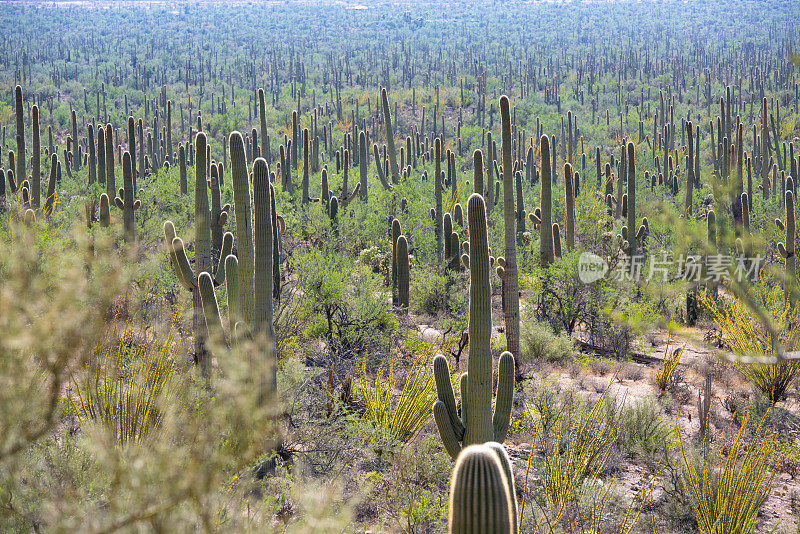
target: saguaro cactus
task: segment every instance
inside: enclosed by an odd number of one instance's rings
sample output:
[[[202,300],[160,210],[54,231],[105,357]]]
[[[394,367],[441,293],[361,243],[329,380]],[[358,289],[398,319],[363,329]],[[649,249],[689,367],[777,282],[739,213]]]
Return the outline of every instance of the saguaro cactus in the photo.
[[[516,366],[516,359],[519,353],[519,301],[518,278],[516,256],[516,216],[514,194],[514,175],[513,168],[510,102],[507,96],[503,95],[500,99],[503,170],[503,181],[505,256],[506,260],[504,282],[504,292],[506,300],[505,320],[507,348],[514,356]]]
[[[262,386],[263,394],[275,390],[277,378],[277,357],[274,344],[275,338],[273,315],[274,273],[273,269],[275,240],[274,236],[271,197],[274,193],[270,182],[268,165],[263,158],[256,158],[253,167],[253,211],[255,219],[251,219],[251,198],[245,154],[244,140],[240,132],[233,132],[230,136],[231,169],[236,221],[237,258],[230,255],[226,261],[226,272],[230,266],[235,270],[235,277],[228,276],[226,284],[229,296],[229,308],[233,300],[234,305],[230,312],[233,317],[242,319],[255,336],[264,335],[269,344],[262,362],[266,369],[265,382]]]
[[[396,260],[397,264],[396,268],[397,276],[398,298],[398,305],[403,313],[407,312],[409,305],[409,260],[408,243],[406,237],[402,234],[397,238],[396,249]]]
[[[33,208],[39,208],[41,200],[41,152],[40,129],[39,107],[35,105],[31,107],[32,125],[32,164],[31,187],[31,200]],[[94,149],[92,145],[92,154]]]
[[[130,242],[135,241],[135,213],[139,208],[141,204],[140,200],[134,198],[133,170],[131,154],[126,150],[123,154],[123,188],[120,188],[118,194],[114,200],[116,207],[123,211],[123,218],[125,241]]]
[[[574,233],[575,215],[574,175],[571,163],[566,163],[564,167],[565,201],[565,213],[566,223],[565,221],[566,242],[567,250],[571,251],[575,245]]]
[[[784,290],[787,300],[793,304],[796,300],[795,290],[796,274],[795,241],[796,223],[795,216],[794,195],[792,189],[787,182],[787,189],[785,193],[785,223],[777,218],[775,222],[779,229],[785,231],[785,241],[777,244],[778,251],[784,259]]]
[[[541,176],[540,180],[541,188],[541,206],[537,213],[531,213],[530,217],[533,223],[539,226],[540,234],[540,266],[545,268],[551,264],[554,260],[552,225],[552,175],[550,149],[549,139],[545,134],[541,138],[540,152],[541,154]]]
[[[433,411],[440,436],[447,451],[453,458],[457,458],[463,446],[491,441],[503,442],[508,430],[514,385],[514,360],[511,352],[504,352],[499,359],[499,376],[494,414],[492,414],[492,357],[490,344],[491,334],[491,299],[489,254],[485,204],[481,195],[472,194],[468,202],[468,213],[470,242],[468,262],[470,271],[469,340],[468,372],[461,376],[462,418],[458,416],[447,359],[441,355],[436,356],[433,363],[438,399],[433,406]]]
[[[462,451],[458,458],[451,477],[448,525],[450,534],[471,534],[475,533],[488,534],[516,534],[516,522],[513,491],[513,480],[508,480],[508,474],[496,449],[488,443],[469,446]]]
[[[17,147],[16,160],[16,166],[15,171],[17,183],[21,183],[27,178],[26,169],[26,154],[23,97],[23,92],[21,86],[17,85],[15,88],[15,111],[16,133],[16,143]]]
[[[399,183],[399,172],[393,130],[391,120],[390,108],[386,88],[381,88],[381,94],[382,108],[383,112],[387,147],[389,163],[389,167],[392,179],[392,183]]]

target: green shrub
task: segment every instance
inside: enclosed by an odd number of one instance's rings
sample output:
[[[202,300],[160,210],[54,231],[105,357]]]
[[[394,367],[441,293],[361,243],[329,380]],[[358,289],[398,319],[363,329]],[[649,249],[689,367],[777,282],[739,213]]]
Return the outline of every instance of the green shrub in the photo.
[[[533,318],[527,318],[520,326],[520,355],[521,361],[530,363],[538,361],[561,362],[571,358],[574,350],[574,345],[570,336],[565,331],[556,336],[548,323],[537,321]]]
[[[461,286],[460,275],[449,273],[443,275],[422,266],[419,266],[411,271],[410,298],[414,313],[418,314],[437,315],[442,312],[449,313],[458,313],[464,309],[466,301]]]

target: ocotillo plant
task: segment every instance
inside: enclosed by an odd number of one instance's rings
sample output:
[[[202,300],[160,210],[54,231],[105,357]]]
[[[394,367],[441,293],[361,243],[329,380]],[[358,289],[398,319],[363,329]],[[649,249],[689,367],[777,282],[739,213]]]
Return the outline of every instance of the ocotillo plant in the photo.
[[[470,270],[469,343],[468,372],[461,376],[462,418],[458,416],[447,359],[441,355],[434,357],[434,374],[438,398],[432,408],[440,436],[447,451],[455,459],[463,447],[492,441],[503,442],[508,430],[514,385],[514,360],[511,352],[503,352],[499,362],[499,376],[494,414],[492,414],[492,357],[490,344],[491,332],[491,304],[490,267],[485,205],[482,196],[473,193],[468,202],[468,212],[470,243],[467,263]]]
[[[131,154],[126,151],[123,154],[123,188],[120,188],[118,194],[114,200],[116,207],[123,211],[123,220],[125,240],[129,242],[135,241],[135,212],[141,207],[141,201],[134,198],[133,170],[132,167]]]
[[[516,242],[514,187],[510,102],[507,96],[503,95],[500,99],[502,151],[503,165],[503,187],[505,238],[505,254],[506,262],[504,279],[505,283],[505,294],[507,305],[505,315],[507,350],[511,352],[515,359],[515,366],[519,351],[519,301]],[[524,207],[520,206],[520,212]]]
[[[516,534],[515,498],[513,490],[513,480],[508,479],[508,470],[503,465],[496,447],[502,447],[495,443],[472,445],[464,449],[458,457],[451,478],[448,524],[449,534],[471,534],[475,533]]]

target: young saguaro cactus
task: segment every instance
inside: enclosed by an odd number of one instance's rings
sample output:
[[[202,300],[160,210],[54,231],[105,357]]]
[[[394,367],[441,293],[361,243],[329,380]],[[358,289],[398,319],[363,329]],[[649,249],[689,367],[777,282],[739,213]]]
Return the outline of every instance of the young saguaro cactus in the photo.
[[[468,224],[470,239],[468,264],[470,269],[469,340],[468,372],[461,376],[462,418],[458,416],[447,359],[441,355],[436,356],[433,363],[438,399],[433,406],[434,417],[445,448],[453,458],[457,458],[463,447],[494,441],[501,443],[505,440],[509,425],[514,385],[514,360],[511,352],[504,352],[500,358],[498,372],[499,376],[494,414],[492,411],[492,357],[490,344],[491,334],[491,305],[490,266],[485,204],[481,195],[472,194],[468,202]]]
[[[131,154],[126,151],[123,154],[123,188],[120,189],[114,200],[116,207],[123,211],[123,217],[124,233],[126,242],[131,242],[135,241],[135,212],[141,207],[141,201],[134,198],[133,170]]]
[[[449,534],[513,534],[517,532],[516,521],[515,498],[513,488],[513,480],[509,480],[510,466],[507,456],[499,444],[491,442],[484,444],[478,444],[467,447],[459,455],[451,477],[448,524]]]

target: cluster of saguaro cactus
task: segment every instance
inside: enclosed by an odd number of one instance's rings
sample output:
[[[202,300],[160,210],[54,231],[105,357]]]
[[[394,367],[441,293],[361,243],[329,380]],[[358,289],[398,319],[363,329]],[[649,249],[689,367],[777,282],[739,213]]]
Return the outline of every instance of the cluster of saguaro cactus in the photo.
[[[491,533],[496,534],[514,534],[518,533],[517,518],[517,503],[510,461],[504,448],[497,441],[467,446],[458,457],[451,477],[449,506],[448,527],[451,534]]]
[[[206,376],[210,368],[209,358],[205,346],[205,327],[203,323],[202,302],[198,286],[198,279],[203,272],[213,274],[213,286],[218,286],[225,281],[225,259],[231,252],[233,245],[233,235],[229,232],[222,234],[223,228],[227,221],[230,206],[220,207],[220,188],[217,165],[211,164],[211,179],[206,178],[208,166],[207,157],[207,139],[205,133],[198,132],[195,139],[197,156],[195,174],[195,269],[190,265],[182,239],[177,236],[174,225],[170,220],[164,223],[165,238],[170,251],[170,258],[178,279],[185,288],[193,293],[193,323],[195,358]],[[208,190],[212,190],[212,202],[209,208]]]
[[[236,227],[237,256],[228,255],[225,260],[225,271],[230,323],[234,331],[234,339],[246,332],[256,339],[263,336],[268,343],[260,366],[256,373],[262,381],[259,387],[263,395],[276,389],[277,378],[277,360],[273,319],[273,306],[275,274],[274,266],[277,240],[277,218],[274,208],[274,191],[265,159],[258,157],[253,164],[253,189],[252,202],[246,159],[244,140],[240,132],[233,132],[230,136],[230,153]],[[212,339],[225,340],[212,279],[208,272],[200,274],[199,286],[204,314]]]
[[[490,344],[491,334],[491,301],[489,253],[485,203],[481,195],[474,194],[469,198],[467,211],[470,241],[468,262],[470,271],[469,338],[468,372],[460,377],[462,408],[462,417],[458,415],[447,359],[441,355],[435,356],[433,364],[438,399],[433,406],[434,417],[445,448],[453,458],[457,458],[463,447],[492,441],[503,442],[508,431],[514,386],[514,360],[511,353],[505,352],[501,355],[499,363],[499,376],[494,414],[492,411],[492,356]]]

